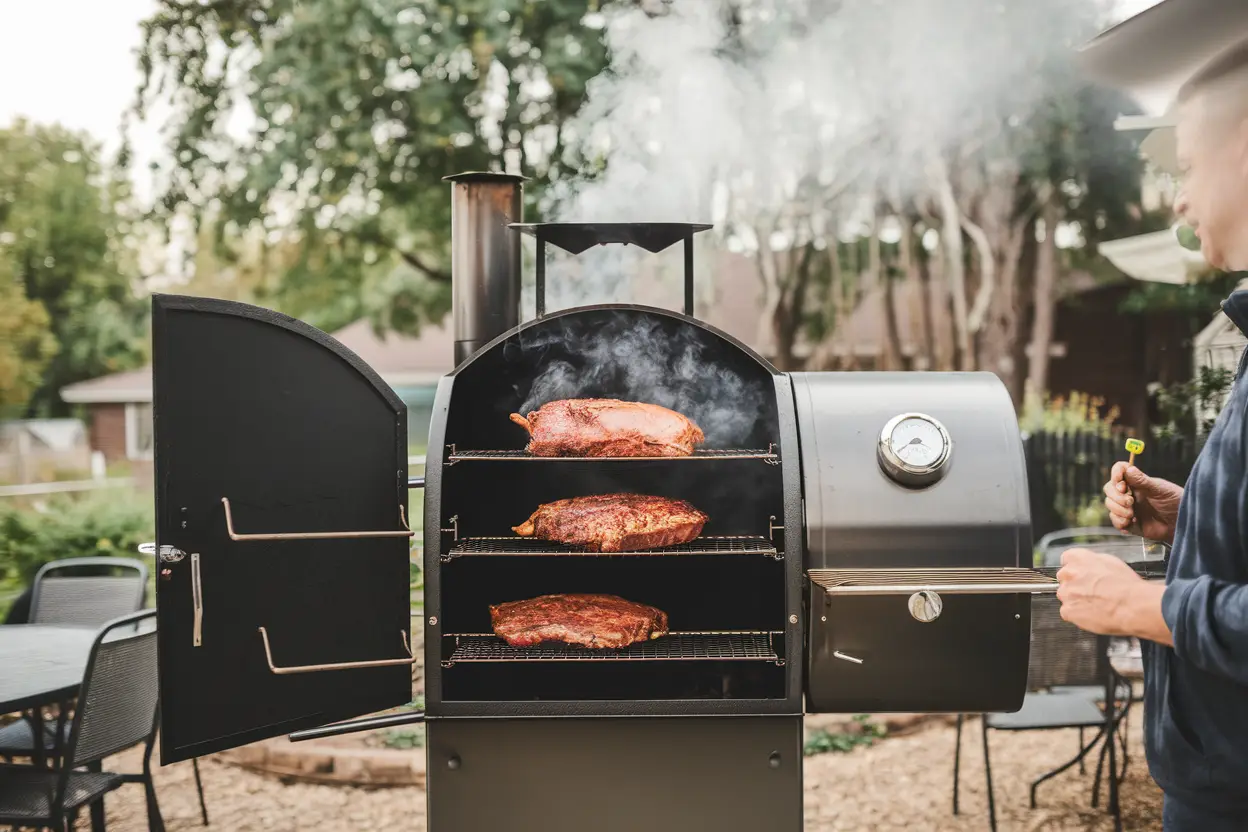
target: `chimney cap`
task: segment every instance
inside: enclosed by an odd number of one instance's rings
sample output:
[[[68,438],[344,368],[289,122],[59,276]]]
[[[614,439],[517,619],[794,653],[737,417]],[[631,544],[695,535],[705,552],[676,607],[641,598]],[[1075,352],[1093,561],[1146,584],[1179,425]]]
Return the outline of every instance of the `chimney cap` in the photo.
[[[528,181],[528,177],[522,175],[488,171],[467,171],[443,177],[443,181],[457,182],[523,182]]]

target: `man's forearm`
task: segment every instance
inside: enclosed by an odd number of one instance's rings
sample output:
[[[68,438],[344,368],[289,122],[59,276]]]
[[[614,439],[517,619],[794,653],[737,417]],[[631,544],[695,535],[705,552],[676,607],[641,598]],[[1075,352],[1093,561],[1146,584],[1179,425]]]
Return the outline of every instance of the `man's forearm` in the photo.
[[[1166,587],[1163,582],[1145,581],[1126,598],[1119,611],[1120,631],[1125,634],[1168,646],[1173,646],[1173,636],[1163,616],[1162,607],[1162,600]]]

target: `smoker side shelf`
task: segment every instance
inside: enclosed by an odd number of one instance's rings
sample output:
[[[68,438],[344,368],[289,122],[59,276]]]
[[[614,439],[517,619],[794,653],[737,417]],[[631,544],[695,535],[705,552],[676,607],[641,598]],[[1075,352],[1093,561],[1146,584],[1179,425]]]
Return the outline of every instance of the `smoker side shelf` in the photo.
[[[742,460],[756,459],[770,465],[779,465],[779,455],[774,444],[765,449],[696,449],[691,456],[661,457],[612,456],[604,457],[563,456],[553,457],[533,455],[526,450],[460,450],[453,444],[447,446],[445,460],[446,466],[468,461],[532,461],[555,462],[660,462]]]
[[[957,568],[935,569],[897,568],[893,569],[812,569],[807,572],[809,579],[831,596],[850,595],[907,595],[924,592],[959,594],[1045,593],[1056,591],[1057,583],[1055,577],[1038,570],[1025,568]]]
[[[487,556],[573,556],[606,557],[708,555],[757,555],[779,560],[783,558],[772,540],[761,536],[704,536],[687,543],[668,547],[624,552],[597,552],[578,547],[560,544],[538,539],[522,537],[467,537],[457,539],[453,546],[440,556],[443,563],[462,557]]]
[[[447,634],[444,638],[453,640],[455,646],[449,658],[442,661],[442,666],[448,668],[462,662],[573,661],[678,661],[705,660],[766,661],[783,666],[784,660],[775,647],[775,639],[783,639],[783,631],[719,631],[715,632],[673,632],[656,639],[615,649],[594,649],[558,643],[547,643],[529,647],[513,647],[493,634]]]

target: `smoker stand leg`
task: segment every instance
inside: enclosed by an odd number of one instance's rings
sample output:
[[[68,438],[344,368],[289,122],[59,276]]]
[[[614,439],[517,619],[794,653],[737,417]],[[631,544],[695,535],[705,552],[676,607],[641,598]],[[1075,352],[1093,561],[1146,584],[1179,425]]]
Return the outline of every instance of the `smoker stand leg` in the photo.
[[[958,714],[956,723],[955,750],[953,777],[952,814],[959,815],[959,782],[960,760],[960,751],[964,714]]]
[[[987,796],[991,831],[997,832],[997,829],[990,763],[988,736],[989,729],[986,715],[980,714],[984,756],[985,772],[987,784]]]
[[[1078,729],[1079,733],[1078,748],[1083,748],[1085,735],[1083,726]],[[1086,770],[1083,755],[1079,755],[1079,771],[1081,775],[1086,774]]]

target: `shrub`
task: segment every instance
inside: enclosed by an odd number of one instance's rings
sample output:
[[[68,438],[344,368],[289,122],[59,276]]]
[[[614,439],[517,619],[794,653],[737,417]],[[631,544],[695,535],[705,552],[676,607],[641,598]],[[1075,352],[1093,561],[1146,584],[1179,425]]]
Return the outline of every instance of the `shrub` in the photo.
[[[1051,397],[1046,393],[1042,398],[1031,394],[1025,402],[1019,428],[1028,433],[1079,434],[1092,434],[1104,437],[1110,437],[1120,413],[1117,407],[1105,408],[1104,399],[1075,391],[1066,396]]]
[[[93,556],[139,557],[136,548],[142,542],[154,540],[154,510],[150,493],[115,490],[106,490],[79,496],[62,496],[49,500],[42,508],[18,508],[0,505],[0,580],[29,585],[40,567],[50,561],[67,558]]]

